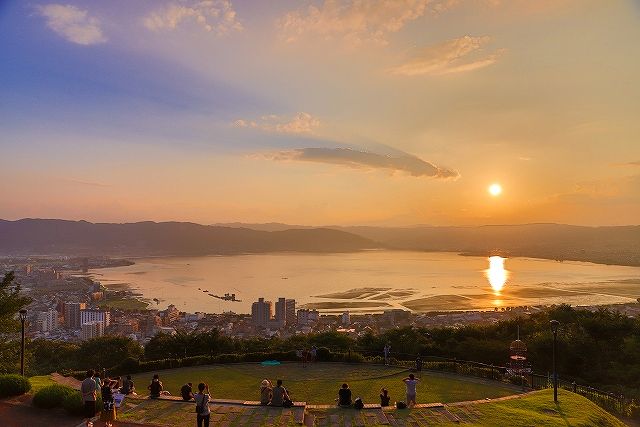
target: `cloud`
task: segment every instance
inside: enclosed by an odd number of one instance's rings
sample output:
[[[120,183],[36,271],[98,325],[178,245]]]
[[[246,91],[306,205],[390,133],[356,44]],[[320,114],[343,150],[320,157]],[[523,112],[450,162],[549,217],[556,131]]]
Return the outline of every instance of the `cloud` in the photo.
[[[305,133],[310,133],[320,126],[320,120],[308,113],[300,112],[292,117],[287,117],[275,115],[269,115],[263,116],[258,120],[251,120],[239,119],[233,122],[233,127],[246,128],[253,128],[271,132],[296,134]]]
[[[356,150],[348,148],[303,148],[272,153],[267,155],[268,159],[279,161],[306,161],[331,164],[355,168],[372,169],[382,169],[407,173],[416,177],[451,178],[459,177],[458,171],[440,167],[407,153],[401,153],[397,155],[384,155],[371,152]]]
[[[83,10],[73,5],[51,4],[37,6],[37,10],[41,16],[45,17],[47,26],[52,30],[67,40],[82,45],[91,45],[104,42],[107,40],[103,33],[98,19],[89,15],[87,10]]]
[[[168,3],[163,7],[151,13],[143,19],[145,27],[153,31],[168,30],[174,30],[185,21],[192,21],[208,32],[213,32],[219,35],[223,35],[234,30],[238,31],[242,29],[242,25],[237,19],[236,13],[230,1],[226,0],[205,0],[201,1],[193,0],[179,0]]]
[[[625,163],[622,165],[631,166],[640,166],[640,160],[636,161],[634,161]]]
[[[400,65],[391,69],[390,73],[396,75],[412,76],[425,75],[439,75],[472,71],[494,64],[505,51],[500,49],[488,54],[483,52],[483,48],[490,40],[488,36],[474,37],[468,35],[424,48],[420,54]]]
[[[434,4],[442,8],[451,0],[440,1],[424,0],[326,0],[319,6],[311,5],[307,8],[288,12],[277,23],[286,41],[294,41],[306,33],[319,36],[326,39],[339,37],[352,44],[356,45],[365,42],[372,42],[380,44],[387,44],[386,35],[401,30],[407,23],[424,15],[428,5]]]

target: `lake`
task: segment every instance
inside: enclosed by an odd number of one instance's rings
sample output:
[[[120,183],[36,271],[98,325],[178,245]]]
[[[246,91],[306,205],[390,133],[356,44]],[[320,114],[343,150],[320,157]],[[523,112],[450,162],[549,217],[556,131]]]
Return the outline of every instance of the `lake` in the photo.
[[[244,313],[250,312],[252,302],[261,297],[275,302],[278,297],[294,298],[299,306],[304,305],[325,312],[374,312],[392,308],[408,308],[414,311],[492,309],[496,307],[568,303],[574,305],[588,305],[633,302],[640,296],[640,267],[614,266],[577,262],[561,262],[529,258],[471,257],[448,253],[379,250],[350,253],[326,254],[281,253],[228,256],[164,257],[135,259],[135,265],[91,270],[92,277],[107,287],[125,283],[147,300],[159,299],[151,305],[162,310],[172,303],[182,311],[220,312],[225,311]],[[209,295],[220,295],[235,293],[240,302],[224,301]]]

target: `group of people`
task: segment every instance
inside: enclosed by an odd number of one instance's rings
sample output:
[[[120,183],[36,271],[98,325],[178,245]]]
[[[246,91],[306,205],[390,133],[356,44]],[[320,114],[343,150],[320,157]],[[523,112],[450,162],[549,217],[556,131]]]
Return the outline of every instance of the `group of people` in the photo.
[[[87,371],[85,378],[82,382],[80,388],[82,396],[85,416],[87,425],[90,425],[91,421],[96,415],[98,411],[97,404],[98,395],[100,394],[102,399],[102,407],[100,413],[100,420],[105,422],[105,426],[110,427],[116,419],[116,407],[114,395],[117,393],[127,394],[131,394],[135,392],[134,386],[130,376],[123,382],[120,377],[110,378],[106,376],[102,379],[99,371],[91,369]]]
[[[268,379],[264,379],[261,384],[260,391],[260,405],[266,405],[284,407],[291,407],[293,403],[290,397],[289,393],[283,385],[283,380],[277,379],[275,388]]]
[[[357,409],[362,409],[364,405],[360,397],[352,401],[352,392],[347,383],[343,383],[338,392],[338,397],[336,400],[339,407],[354,407]],[[417,394],[417,386],[419,379],[413,374],[408,374],[410,375],[402,380],[405,384],[406,390],[406,401],[399,404],[411,407],[416,404]],[[382,388],[380,394],[380,406],[385,407],[390,405],[390,397],[386,388]]]

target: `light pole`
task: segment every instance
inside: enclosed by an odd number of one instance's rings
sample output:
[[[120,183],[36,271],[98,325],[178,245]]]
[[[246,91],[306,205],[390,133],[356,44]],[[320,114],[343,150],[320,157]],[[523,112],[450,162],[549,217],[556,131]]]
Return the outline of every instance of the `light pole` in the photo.
[[[23,377],[24,375],[24,367],[25,345],[25,323],[27,310],[23,309],[22,308],[19,312],[19,316],[21,323],[21,359],[20,372]]]
[[[560,323],[556,320],[551,320],[550,323],[553,335],[553,348],[552,352],[553,374],[554,400],[556,404],[558,401],[557,396],[558,380],[556,359],[557,345],[557,334],[558,328]]]

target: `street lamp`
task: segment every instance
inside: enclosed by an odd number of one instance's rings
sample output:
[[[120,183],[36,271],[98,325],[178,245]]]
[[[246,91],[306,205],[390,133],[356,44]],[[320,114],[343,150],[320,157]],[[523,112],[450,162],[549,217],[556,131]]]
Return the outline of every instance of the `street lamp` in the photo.
[[[19,316],[21,323],[21,363],[20,372],[23,377],[24,375],[24,366],[25,344],[25,325],[27,309],[21,309],[19,312]]]
[[[557,345],[557,335],[558,329],[560,322],[556,320],[551,320],[550,323],[553,335],[553,348],[552,352],[553,358],[552,357],[553,369],[553,376],[554,398],[554,402],[557,403],[558,401],[557,396],[558,380],[556,359]]]

